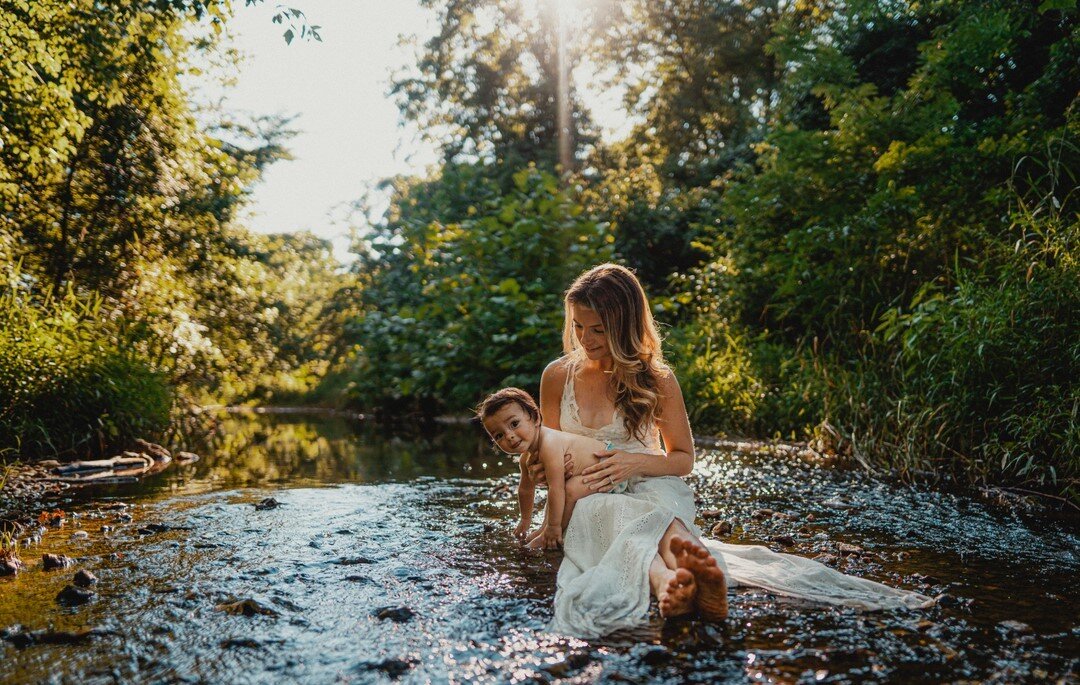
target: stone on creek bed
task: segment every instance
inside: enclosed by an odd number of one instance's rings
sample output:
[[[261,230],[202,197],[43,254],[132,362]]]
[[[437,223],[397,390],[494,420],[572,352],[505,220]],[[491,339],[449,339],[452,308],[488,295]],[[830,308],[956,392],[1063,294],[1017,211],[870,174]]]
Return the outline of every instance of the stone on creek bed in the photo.
[[[252,598],[245,599],[222,603],[218,605],[214,608],[232,615],[254,616],[256,615],[279,616],[279,612],[267,606]]]
[[[382,661],[367,661],[357,664],[353,669],[354,673],[361,674],[376,671],[382,672],[393,679],[399,678],[414,667],[418,663],[414,660],[391,659],[387,659]]]
[[[271,510],[279,507],[283,504],[272,497],[267,497],[254,505],[257,510]]]
[[[398,623],[403,623],[412,618],[416,613],[407,607],[401,606],[396,607],[383,607],[375,609],[371,614],[376,618],[382,620],[391,620]]]
[[[83,587],[88,587],[97,583],[98,581],[97,577],[90,571],[84,569],[78,571],[75,575],[73,581],[76,586]]]
[[[42,565],[44,570],[62,569],[70,566],[75,563],[73,559],[64,555],[50,554],[43,554],[42,559]]]
[[[67,606],[76,606],[84,604],[90,601],[96,596],[94,592],[72,585],[68,585],[56,595],[56,601],[61,604]]]

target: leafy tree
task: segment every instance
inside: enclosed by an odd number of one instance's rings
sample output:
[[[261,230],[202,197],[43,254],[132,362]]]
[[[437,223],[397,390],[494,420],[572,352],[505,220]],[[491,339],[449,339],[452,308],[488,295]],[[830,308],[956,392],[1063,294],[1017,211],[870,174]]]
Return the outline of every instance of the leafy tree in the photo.
[[[463,218],[444,221],[427,217],[448,200],[455,205],[462,196],[437,190],[444,179],[433,179],[405,187],[395,196],[385,224],[376,227],[364,246],[370,256],[358,266],[362,313],[346,331],[356,348],[351,377],[355,401],[366,409],[462,410],[473,406],[483,394],[504,385],[536,387],[543,364],[560,353],[562,311],[561,292],[578,273],[610,255],[604,226],[587,217],[553,176],[528,167],[513,175],[514,191],[506,195],[484,193],[483,167],[450,167],[444,181],[449,189],[464,183],[480,190],[465,209]]]

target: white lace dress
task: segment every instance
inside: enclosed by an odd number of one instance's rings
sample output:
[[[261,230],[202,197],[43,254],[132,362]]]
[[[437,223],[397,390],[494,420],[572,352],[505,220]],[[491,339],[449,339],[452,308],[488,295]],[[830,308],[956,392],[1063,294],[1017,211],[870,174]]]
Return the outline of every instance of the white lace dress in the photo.
[[[729,587],[757,586],[778,594],[870,610],[929,606],[931,598],[842,573],[804,557],[774,552],[764,546],[728,544],[704,538],[694,523],[696,512],[693,494],[681,477],[632,478],[624,494],[594,494],[579,500],[564,536],[564,557],[558,573],[552,631],[586,638],[603,636],[617,630],[639,626],[647,620],[650,597],[648,569],[657,551],[659,541],[675,517],[704,542],[725,574]],[[563,390],[560,411],[560,427],[563,431],[588,436],[628,452],[663,454],[658,430],[652,425],[644,442],[629,437],[618,410],[609,424],[595,429],[582,426],[571,371]]]

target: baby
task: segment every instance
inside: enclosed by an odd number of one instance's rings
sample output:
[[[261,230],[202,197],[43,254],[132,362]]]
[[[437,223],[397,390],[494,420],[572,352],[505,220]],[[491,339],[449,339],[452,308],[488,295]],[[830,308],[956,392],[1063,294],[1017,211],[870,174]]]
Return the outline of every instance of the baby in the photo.
[[[494,443],[504,452],[519,456],[521,478],[518,489],[520,520],[514,532],[516,537],[534,547],[555,548],[562,544],[562,533],[570,519],[575,501],[592,493],[578,474],[565,479],[566,470],[576,474],[599,462],[594,453],[611,447],[594,439],[556,430],[542,426],[539,408],[531,396],[523,390],[511,387],[502,389],[486,398],[478,407],[477,414]],[[539,455],[548,485],[548,496],[543,526],[532,534],[528,534],[532,517],[536,484],[528,475],[525,458],[531,453]],[[626,490],[626,483],[618,483],[614,493]],[[572,469],[567,468],[572,459]]]

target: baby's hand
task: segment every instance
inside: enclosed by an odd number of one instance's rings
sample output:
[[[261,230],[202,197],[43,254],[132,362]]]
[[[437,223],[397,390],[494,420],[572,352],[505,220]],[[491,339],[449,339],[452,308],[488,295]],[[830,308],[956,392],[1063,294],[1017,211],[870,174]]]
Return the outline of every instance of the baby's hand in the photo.
[[[543,546],[548,549],[556,549],[562,546],[562,533],[561,526],[557,525],[546,525],[543,531]]]
[[[528,534],[529,526],[529,522],[522,519],[516,527],[513,533],[514,537],[520,541],[525,541]]]

